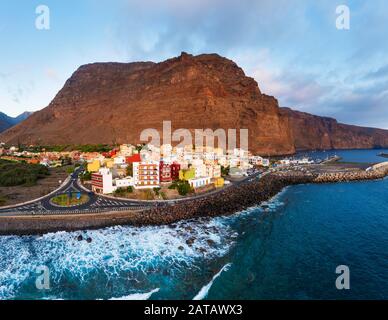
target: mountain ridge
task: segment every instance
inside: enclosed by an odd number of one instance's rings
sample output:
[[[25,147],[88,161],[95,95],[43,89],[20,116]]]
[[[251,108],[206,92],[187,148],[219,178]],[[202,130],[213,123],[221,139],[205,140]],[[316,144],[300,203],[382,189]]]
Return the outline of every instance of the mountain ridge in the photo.
[[[305,150],[318,150],[341,149],[359,149],[386,148],[388,145],[388,130],[381,129],[377,128],[365,127],[340,123],[335,118],[318,116],[308,113],[294,110],[290,108],[284,107],[280,110],[290,118],[291,128],[293,136],[295,149],[300,151]]]
[[[17,124],[23,121],[29,117],[33,112],[26,111],[21,114],[15,117],[8,116],[8,115],[2,112],[0,112],[0,133]]]
[[[215,54],[203,54],[195,56],[183,52],[180,56],[157,63],[151,62],[111,63],[95,63],[84,65],[77,69],[47,107],[31,115],[28,119],[0,134],[0,141],[10,143],[22,142],[26,144],[56,144],[139,143],[141,131],[147,128],[155,128],[161,133],[163,121],[168,120],[172,121],[172,130],[187,128],[194,134],[194,129],[249,129],[249,149],[255,153],[265,155],[280,155],[291,154],[300,149],[328,149],[327,145],[342,148],[388,147],[388,131],[380,129],[371,132],[365,128],[340,124],[335,120],[306,114],[286,108],[280,108],[277,99],[262,93],[254,79],[245,75],[244,71],[233,61]],[[312,139],[303,136],[303,132],[310,132]]]

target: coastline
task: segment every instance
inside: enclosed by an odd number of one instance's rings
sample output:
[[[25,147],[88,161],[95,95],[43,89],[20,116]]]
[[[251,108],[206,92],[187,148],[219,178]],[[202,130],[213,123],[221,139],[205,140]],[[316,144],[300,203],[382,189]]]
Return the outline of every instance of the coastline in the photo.
[[[63,231],[75,231],[89,229],[96,229],[120,225],[144,226],[149,225],[168,225],[179,221],[202,217],[212,217],[230,215],[268,200],[275,196],[286,187],[291,185],[315,183],[329,183],[372,180],[382,179],[387,176],[388,170],[375,170],[371,171],[354,171],[330,173],[290,172],[280,172],[268,174],[259,179],[255,179],[239,185],[230,187],[216,194],[201,198],[178,202],[173,205],[169,204],[160,204],[154,208],[135,211],[130,211],[110,212],[91,214],[57,215],[16,216],[0,217],[0,235],[35,235]]]

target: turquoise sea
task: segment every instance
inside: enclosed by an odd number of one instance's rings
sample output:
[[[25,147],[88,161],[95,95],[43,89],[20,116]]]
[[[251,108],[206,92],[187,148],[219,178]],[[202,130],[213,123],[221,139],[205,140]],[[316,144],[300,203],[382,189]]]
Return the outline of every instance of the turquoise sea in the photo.
[[[181,222],[172,226],[139,228],[131,227],[117,227],[91,231],[68,233],[64,232],[28,237],[6,236],[0,237],[0,299],[219,299],[388,299],[388,179],[376,181],[318,185],[302,185],[289,187],[269,202],[232,216]],[[349,162],[379,162],[387,160],[376,156],[382,150],[352,150],[336,152]],[[350,290],[337,290],[335,284],[338,275],[334,272],[339,265],[347,265],[350,271]],[[49,290],[36,289],[37,270],[38,266],[46,266],[49,271]],[[93,239],[91,243],[76,240],[80,234]]]

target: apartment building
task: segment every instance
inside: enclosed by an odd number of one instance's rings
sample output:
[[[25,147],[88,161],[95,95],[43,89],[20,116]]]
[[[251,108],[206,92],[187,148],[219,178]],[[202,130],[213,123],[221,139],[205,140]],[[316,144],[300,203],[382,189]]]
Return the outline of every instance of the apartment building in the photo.
[[[172,180],[178,180],[179,178],[179,173],[181,169],[181,165],[179,163],[175,162],[174,161],[171,165],[171,176]]]
[[[152,188],[159,187],[159,179],[160,181],[159,172],[160,174],[159,167],[159,162],[155,161],[145,161],[141,162],[133,162],[133,173],[134,183],[136,188]]]
[[[161,161],[159,165],[159,169],[160,183],[167,183],[172,182],[171,167],[172,166],[168,163]]]
[[[213,178],[217,178],[221,177],[221,166],[216,164],[206,164],[206,172],[205,176]]]
[[[113,193],[116,189],[116,188],[113,184],[113,180],[111,171],[107,168],[102,168],[96,173],[92,173],[92,191],[96,193],[108,194]]]

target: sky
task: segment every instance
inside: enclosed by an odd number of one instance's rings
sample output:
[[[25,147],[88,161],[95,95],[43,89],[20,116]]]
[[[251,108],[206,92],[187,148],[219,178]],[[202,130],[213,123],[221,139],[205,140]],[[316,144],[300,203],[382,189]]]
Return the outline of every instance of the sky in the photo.
[[[229,0],[2,0],[0,6],[0,112],[15,116],[25,111],[35,111],[47,106],[75,70],[85,63],[114,61],[121,62],[144,61],[161,61],[178,55],[183,51],[194,54],[217,53],[233,60],[244,69],[245,73],[256,80],[262,92],[277,97],[280,105],[319,115],[334,117],[341,122],[372,127],[388,128],[388,0]],[[36,28],[36,8],[40,5],[46,5],[50,11],[50,27],[47,31]],[[342,31],[336,27],[337,14],[335,9],[340,5],[347,5],[350,11],[350,28]]]

